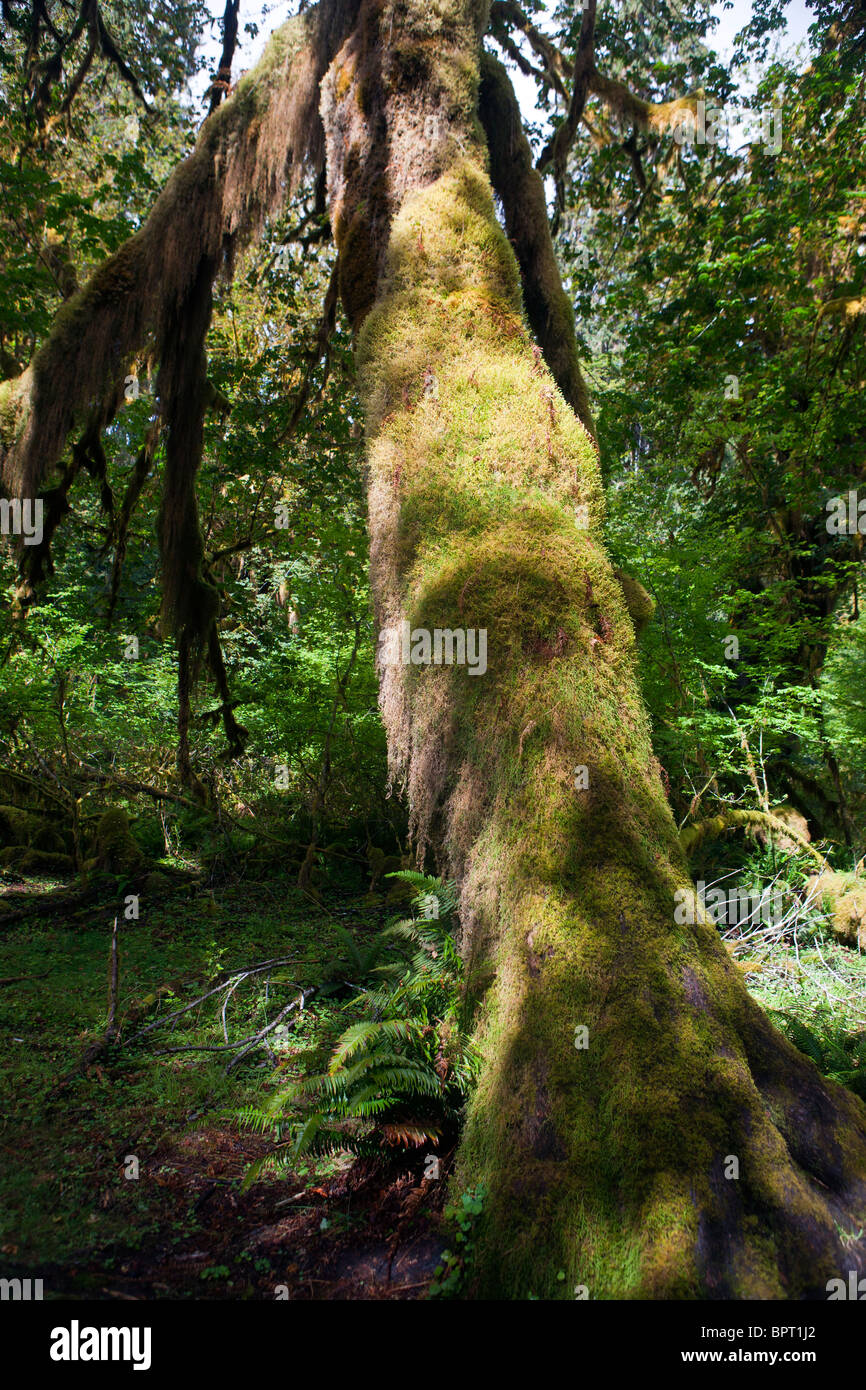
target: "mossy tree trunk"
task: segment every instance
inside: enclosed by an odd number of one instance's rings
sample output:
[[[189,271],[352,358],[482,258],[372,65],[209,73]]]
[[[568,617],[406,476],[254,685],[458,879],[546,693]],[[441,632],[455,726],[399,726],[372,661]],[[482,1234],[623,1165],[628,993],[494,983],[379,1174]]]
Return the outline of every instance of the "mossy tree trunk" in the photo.
[[[400,664],[401,642],[380,647],[380,693],[393,777],[407,784],[417,845],[461,885],[462,948],[478,1004],[484,1067],[458,1157],[457,1184],[488,1186],[474,1286],[480,1295],[652,1296],[825,1297],[827,1281],[866,1268],[866,1111],[856,1097],[827,1081],[785,1041],[750,997],[710,923],[677,924],[674,898],[689,878],[652,749],[635,673],[633,615],[646,620],[639,587],[613,572],[602,543],[603,494],[570,313],[550,246],[542,191],[503,71],[480,55],[486,0],[323,0],[277,32],[258,66],[204,125],[197,147],[169,182],[144,227],[68,302],[28,371],[0,388],[0,461],[6,486],[24,496],[49,479],[72,429],[98,432],[114,417],[131,355],[149,341],[161,362],[162,422],[172,438],[162,531],[167,606],[184,641],[217,646],[216,615],[196,540],[194,481],[200,453],[204,337],[213,275],[288,197],[304,170],[320,172],[323,136],[341,296],[359,335],[359,372],[367,419],[372,584],[379,627],[476,638],[466,664]],[[591,62],[595,1],[588,0],[581,27],[582,83],[606,90]],[[490,166],[514,250],[495,216],[485,129],[490,137]],[[689,97],[637,116],[662,123]],[[557,135],[554,165],[560,170],[568,145]],[[565,136],[581,115],[572,98]]]
[[[749,995],[711,924],[677,925],[673,896],[689,879],[651,745],[635,674],[633,625],[601,539],[603,504],[595,444],[559,391],[524,323],[518,263],[495,215],[478,107],[479,39],[487,18],[479,0],[367,2],[322,85],[330,197],[344,303],[360,332],[359,358],[369,446],[369,512],[374,599],[380,629],[487,630],[487,665],[403,664],[389,642],[380,648],[381,699],[393,775],[408,785],[416,842],[461,883],[463,951],[478,996],[484,1068],[458,1158],[457,1185],[487,1184],[474,1291],[485,1296],[572,1295],[577,1285],[595,1297],[826,1297],[826,1281],[866,1265],[858,1233],[866,1215],[866,1110],[853,1095],[826,1081],[773,1027]]]

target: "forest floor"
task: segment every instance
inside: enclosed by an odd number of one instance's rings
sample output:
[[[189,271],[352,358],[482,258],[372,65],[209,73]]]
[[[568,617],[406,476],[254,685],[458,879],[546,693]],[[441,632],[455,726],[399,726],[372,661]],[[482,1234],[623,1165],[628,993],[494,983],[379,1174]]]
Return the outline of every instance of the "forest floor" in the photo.
[[[350,977],[345,932],[361,951],[400,909],[350,876],[323,882],[318,899],[300,892],[292,879],[275,872],[265,879],[181,885],[141,905],[139,920],[119,920],[119,980],[116,998],[120,1041],[105,1045],[114,903],[3,921],[24,904],[43,908],[55,884],[3,875],[0,884],[0,1177],[0,1276],[42,1278],[44,1298],[167,1299],[415,1299],[425,1297],[450,1235],[443,1219],[449,1155],[440,1156],[440,1179],[428,1179],[424,1150],[399,1151],[387,1161],[355,1160],[350,1155],[304,1160],[280,1175],[266,1170],[246,1186],[248,1168],[272,1148],[273,1140],[244,1123],[243,1110],[264,1103],[281,1083],[324,1070],[336,1039],[359,1016],[352,984],[336,996],[316,995],[288,1015],[285,1028],[228,1071],[236,1052],[225,1048],[273,1021],[279,1010],[336,973]],[[744,935],[728,942],[755,995],[782,1020],[807,1030],[798,1042],[831,1075],[866,1066],[866,956],[839,944],[817,924],[793,940]],[[233,974],[238,983],[226,1001],[225,989],[186,1009]],[[264,961],[267,969],[239,977]]]
[[[314,988],[340,959],[339,924],[357,941],[376,935],[386,921],[383,898],[329,888],[318,904],[276,875],[267,881],[188,889],[142,908],[139,921],[120,921],[119,1020],[122,1044],[109,1046],[82,1069],[81,1057],[105,1033],[113,908],[24,920],[0,929],[0,1085],[6,1098],[0,1130],[0,1251],[3,1277],[42,1277],[45,1298],[400,1299],[423,1297],[447,1241],[441,1227],[447,1164],[439,1181],[426,1180],[423,1152],[402,1153],[388,1162],[355,1161],[350,1156],[300,1162],[296,1172],[263,1175],[244,1190],[243,1176],[273,1143],[239,1121],[242,1108],[262,1101],[276,1084],[325,1064],[336,1037],[355,1019],[350,998],[315,1000],[288,1016],[288,1030],[226,1073],[233,1052],[171,1051],[224,1045],[221,993],[131,1044],[135,1031],[184,1007],[229,973],[278,958],[284,964],[240,982],[226,1008],[225,1028],[231,1041],[253,1032],[304,989]],[[54,884],[12,881],[0,887],[0,897],[16,905]]]

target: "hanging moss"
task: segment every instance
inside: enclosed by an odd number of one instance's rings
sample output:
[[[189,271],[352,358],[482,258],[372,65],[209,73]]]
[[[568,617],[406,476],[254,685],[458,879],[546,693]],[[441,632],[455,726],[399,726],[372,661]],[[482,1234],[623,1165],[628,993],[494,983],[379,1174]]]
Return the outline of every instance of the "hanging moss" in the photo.
[[[178,306],[188,298],[204,263],[211,266],[211,278],[222,267],[229,269],[238,246],[259,232],[266,217],[280,209],[306,173],[321,166],[323,134],[317,108],[321,78],[355,17],[358,0],[324,0],[319,6],[289,20],[272,38],[260,62],[205,122],[194,152],[173,172],[141,230],[121,247],[61,309],[27,373],[0,388],[0,464],[5,487],[19,496],[32,496],[57,462],[70,431],[97,407],[107,424],[122,397],[124,380],[136,352],[151,340],[158,359],[174,344]]]

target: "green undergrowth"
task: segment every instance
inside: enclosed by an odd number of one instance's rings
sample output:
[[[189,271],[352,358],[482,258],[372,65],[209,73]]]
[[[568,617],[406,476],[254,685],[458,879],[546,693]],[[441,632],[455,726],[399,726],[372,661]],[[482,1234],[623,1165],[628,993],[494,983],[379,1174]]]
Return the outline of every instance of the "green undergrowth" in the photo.
[[[762,893],[777,895],[778,912],[769,924],[756,914],[755,919],[719,928],[733,956],[743,970],[750,993],[767,1010],[776,1026],[828,1077],[845,1085],[866,1101],[866,954],[836,938],[832,929],[832,911],[814,887],[816,866],[803,852],[785,854],[771,844],[762,848],[745,839],[734,839],[694,866],[695,877],[729,892],[744,891],[758,901]]]
[[[324,991],[287,1016],[286,1031],[270,1036],[271,1058],[259,1047],[228,1074],[225,1066],[234,1053],[166,1049],[223,1045],[221,993],[130,1046],[134,1032],[193,1001],[233,972],[275,958],[285,963],[237,984],[225,1011],[230,1042],[260,1029],[304,989],[322,988],[336,971],[350,973],[345,936],[361,951],[384,923],[384,901],[341,886],[324,885],[320,904],[299,892],[291,880],[275,876],[265,882],[227,884],[211,893],[199,889],[155,903],[137,922],[120,922],[119,1021],[125,1046],[107,1049],[82,1076],[75,1070],[86,1048],[104,1034],[107,1018],[107,982],[112,913],[91,914],[84,920],[19,923],[0,937],[0,1086],[5,1099],[0,1126],[0,1244],[5,1260],[37,1267],[114,1244],[136,1248],[158,1234],[167,1235],[178,1217],[185,1235],[197,1228],[197,1215],[166,1205],[187,1137],[215,1125],[237,1138],[236,1111],[255,1102],[270,1074],[293,1075],[300,1055],[324,1062],[346,1019],[335,998]],[[319,1176],[333,1169],[333,1161],[311,1157],[296,1166],[300,1175]],[[139,1179],[125,1177],[130,1155],[139,1159]]]
[[[120,927],[119,1019],[123,1038],[192,1001],[233,972],[274,957],[283,962],[269,973],[240,982],[227,1005],[226,1024],[231,1041],[255,1031],[304,990],[321,989],[270,1038],[271,1056],[259,1048],[229,1074],[225,1068],[231,1052],[166,1052],[169,1048],[222,1046],[221,993],[127,1048],[111,1049],[57,1089],[105,1027],[111,914],[16,924],[0,936],[0,1081],[5,1099],[0,1127],[0,1247],[6,1262],[31,1268],[86,1259],[88,1253],[190,1238],[200,1226],[192,1197],[178,1207],[176,1192],[190,1136],[218,1130],[238,1146],[237,1187],[262,1141],[236,1122],[242,1112],[275,1120],[284,1161],[265,1165],[251,1176],[272,1181],[268,1168],[281,1166],[313,1182],[343,1166],[353,1152],[402,1153],[420,1143],[439,1154],[457,1137],[475,1069],[461,1010],[465,982],[452,940],[454,893],[436,880],[403,874],[381,885],[390,894],[398,878],[416,892],[412,914],[382,931],[391,909],[379,898],[326,878],[318,904],[297,890],[288,877],[176,893]],[[866,1097],[866,956],[836,941],[821,907],[804,899],[805,875],[794,860],[785,867],[786,890],[803,908],[779,933],[723,932],[751,992],[785,1033],[824,1073]],[[756,853],[741,855],[728,882],[754,891],[784,867]],[[472,1273],[457,1237],[437,1283],[443,1296],[460,1296]],[[124,1175],[129,1156],[138,1158],[141,1176],[133,1182]],[[709,880],[731,864],[702,868]]]
[[[866,1102],[866,956],[835,941],[828,931],[817,930],[809,944],[778,942],[760,968],[748,971],[749,992],[769,1011],[774,1022],[802,1052],[808,1055],[822,1073],[850,1088]]]
[[[394,922],[361,953],[354,946],[349,955],[356,977],[367,984],[343,1007],[352,1021],[335,1043],[325,1072],[309,1066],[303,1075],[278,1088],[266,1103],[248,1107],[241,1116],[248,1126],[275,1137],[275,1147],[250,1167],[247,1184],[263,1171],[292,1169],[303,1154],[379,1155],[420,1146],[444,1147],[458,1135],[464,1106],[477,1076],[479,1057],[469,1038],[470,1018],[465,1000],[463,967],[453,938],[457,901],[454,886],[422,873],[406,871],[391,875],[413,889],[413,915]]]
[[[472,1272],[477,1222],[483,1216],[486,1187],[481,1184],[476,1187],[460,1194],[458,1199],[446,1205],[443,1214],[446,1222],[451,1225],[454,1249],[447,1248],[443,1250],[441,1263],[436,1269],[429,1293],[430,1298],[441,1299],[457,1298],[464,1290]]]

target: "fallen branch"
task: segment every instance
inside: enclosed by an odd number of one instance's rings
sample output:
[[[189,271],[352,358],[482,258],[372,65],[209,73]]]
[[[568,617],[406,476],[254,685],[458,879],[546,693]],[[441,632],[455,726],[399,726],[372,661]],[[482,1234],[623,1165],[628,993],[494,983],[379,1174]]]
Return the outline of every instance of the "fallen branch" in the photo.
[[[235,1066],[270,1032],[279,1024],[281,1020],[296,1008],[303,1010],[306,1000],[318,993],[318,987],[314,986],[307,990],[303,991],[299,997],[283,1009],[272,1022],[263,1029],[251,1040],[249,1045],[233,1059],[226,1067],[227,1073]]]
[[[79,1062],[62,1076],[48,1094],[46,1100],[51,1101],[78,1076],[86,1075],[88,1067],[99,1057],[103,1055],[110,1047],[118,1053],[124,1045],[119,1042],[112,1043],[104,1036],[92,1043],[86,1048]],[[152,1006],[153,1001],[152,997],[130,1009],[126,1021],[137,1022]],[[194,976],[185,976],[177,982],[177,988],[182,988]],[[162,986],[162,990],[168,990],[171,986]]]
[[[115,916],[112,932],[110,955],[109,979],[108,1014],[106,1034],[106,1042],[117,1042],[119,1031],[116,1021],[119,983],[119,954],[118,931],[118,917]]]
[[[242,972],[232,971],[229,979],[223,981],[190,1003],[171,1014],[166,1015],[150,1024],[125,1042],[124,1046],[129,1046],[147,1034],[190,1011],[214,995],[225,989],[229,989],[235,981],[239,982],[243,979],[284,964],[292,964],[292,958],[275,958]]]
[[[808,854],[823,868],[826,864],[826,858],[819,853],[804,836],[785,822],[769,813],[761,811],[732,809],[683,828],[679,836],[684,852],[690,856],[707,839],[717,838],[729,829],[757,827],[766,829],[778,838],[787,838]]]
[[[226,1071],[230,1070],[251,1051],[289,1014],[297,1008],[303,1009],[306,1000],[318,992],[317,987],[311,987],[282,1009],[271,1022],[259,1031],[233,1043],[209,1045],[190,1044],[162,1050],[152,1055],[157,1056],[172,1055],[188,1052],[221,1052],[242,1050],[227,1066]]]

